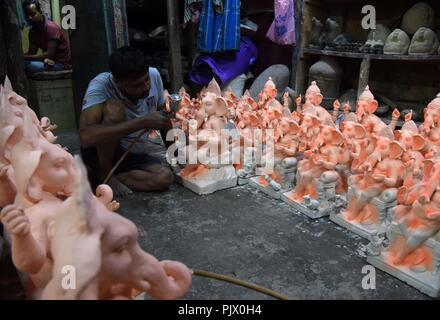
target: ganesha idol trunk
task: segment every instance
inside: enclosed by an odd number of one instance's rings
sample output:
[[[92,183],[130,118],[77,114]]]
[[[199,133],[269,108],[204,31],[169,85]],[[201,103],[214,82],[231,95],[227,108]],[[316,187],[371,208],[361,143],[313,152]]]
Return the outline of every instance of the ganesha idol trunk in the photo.
[[[295,190],[284,193],[281,197],[281,199],[296,210],[312,219],[319,219],[328,216],[332,213],[338,211],[346,205],[346,200],[344,195],[337,194],[336,190],[338,182],[338,179],[324,179],[324,174],[316,183],[317,199],[313,199],[310,195],[305,195],[303,202],[295,198]]]
[[[401,262],[396,263],[396,253],[404,244],[405,238],[397,224],[393,223],[389,228],[387,232],[387,237],[391,244],[388,248],[382,248],[377,252],[368,255],[367,262],[377,268],[388,273],[422,292],[427,295],[434,298],[438,298],[440,294],[440,239],[439,235],[430,238],[414,251],[406,256]]]
[[[369,239],[380,231],[380,230],[389,220],[397,203],[396,199],[397,189],[391,188],[386,190],[379,196],[373,198],[371,202],[368,203],[356,217],[350,216],[349,210],[352,204],[352,202],[359,198],[359,194],[356,189],[350,186],[347,194],[348,204],[348,209],[337,212],[330,213],[330,220],[343,227],[364,238]]]
[[[279,200],[286,191],[290,190],[294,187],[296,179],[297,163],[297,158],[286,158],[278,164],[275,167],[273,174],[264,176],[257,176],[249,179],[249,185],[255,188],[269,196],[275,199]]]

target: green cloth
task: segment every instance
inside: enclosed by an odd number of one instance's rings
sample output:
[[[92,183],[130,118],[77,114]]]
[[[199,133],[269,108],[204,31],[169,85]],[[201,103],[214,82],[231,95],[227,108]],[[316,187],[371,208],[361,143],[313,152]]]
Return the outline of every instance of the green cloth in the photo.
[[[196,7],[204,1],[201,0],[185,0],[184,13],[184,24],[188,23],[192,18],[196,11]]]
[[[224,0],[212,0],[213,5],[214,9],[214,11],[218,14],[223,14],[224,8]]]

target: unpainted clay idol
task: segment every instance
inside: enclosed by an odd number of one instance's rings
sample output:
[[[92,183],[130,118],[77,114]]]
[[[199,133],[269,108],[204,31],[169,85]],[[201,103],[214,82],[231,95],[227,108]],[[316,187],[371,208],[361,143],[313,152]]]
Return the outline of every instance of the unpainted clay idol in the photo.
[[[401,29],[410,35],[415,34],[421,27],[425,27],[433,29],[435,26],[435,20],[434,11],[432,7],[427,3],[423,2],[419,2],[409,9],[405,14],[402,21],[402,25]]]
[[[417,31],[412,40],[409,49],[409,55],[430,55],[438,53],[439,45],[439,41],[436,35],[432,30],[428,28],[422,27]]]
[[[377,24],[376,29],[371,31],[368,36],[367,41],[368,44],[368,41],[382,41],[384,44],[391,32],[389,28],[386,26],[381,24]]]
[[[255,81],[249,90],[252,98],[254,99],[258,99],[258,95],[263,89],[268,79],[268,78],[272,78],[273,82],[275,83],[276,87],[279,92],[284,92],[285,88],[288,86],[290,78],[290,71],[288,67],[284,65],[277,64],[270,67],[263,72]]]
[[[390,55],[393,54],[399,54],[404,55],[408,54],[408,51],[411,41],[409,37],[404,31],[400,29],[395,29],[389,36],[385,44],[384,50],[384,54]]]

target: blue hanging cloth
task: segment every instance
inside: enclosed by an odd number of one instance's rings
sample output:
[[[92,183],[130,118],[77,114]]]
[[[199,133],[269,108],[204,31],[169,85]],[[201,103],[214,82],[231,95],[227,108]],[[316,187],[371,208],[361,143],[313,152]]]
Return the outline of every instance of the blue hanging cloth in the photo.
[[[199,27],[198,42],[198,50],[206,53],[221,52],[231,50],[240,50],[240,0],[222,0],[223,5],[221,10],[221,5],[219,0],[203,0],[202,10]]]

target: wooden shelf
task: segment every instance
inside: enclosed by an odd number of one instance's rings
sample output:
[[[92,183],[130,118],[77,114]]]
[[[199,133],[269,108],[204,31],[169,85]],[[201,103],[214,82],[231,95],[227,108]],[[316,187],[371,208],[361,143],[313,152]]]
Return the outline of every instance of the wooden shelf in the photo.
[[[407,61],[422,62],[440,62],[440,55],[425,55],[421,56],[399,55],[387,55],[369,54],[350,52],[341,52],[337,51],[323,50],[307,48],[303,48],[301,51],[301,56],[307,55],[320,55],[341,57],[348,58],[360,59],[381,60]]]

